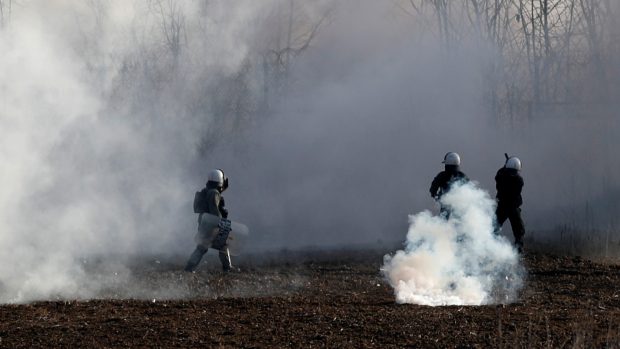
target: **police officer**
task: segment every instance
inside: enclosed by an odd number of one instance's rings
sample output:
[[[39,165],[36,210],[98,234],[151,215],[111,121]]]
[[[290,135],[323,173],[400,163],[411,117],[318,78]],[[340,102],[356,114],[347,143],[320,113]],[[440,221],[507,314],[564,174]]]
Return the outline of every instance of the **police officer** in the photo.
[[[203,214],[207,213],[222,218],[228,218],[228,212],[225,206],[225,201],[221,194],[228,188],[228,179],[220,169],[216,169],[209,172],[206,188],[196,194],[194,205],[194,211],[199,214],[198,222],[199,224],[199,232],[201,231],[202,219]],[[190,257],[184,270],[189,272],[194,271],[200,262],[203,256],[208,251],[208,246],[204,246],[199,243]],[[223,270],[227,273],[231,268],[231,262],[230,255],[227,245],[219,250],[219,258],[222,264]]]
[[[498,170],[495,177],[497,193],[496,226],[497,233],[505,221],[509,218],[513,232],[516,247],[520,253],[523,251],[523,237],[525,234],[524,224],[521,215],[522,198],[521,194],[524,183],[523,179],[520,174],[521,168],[521,162],[519,158],[515,157],[509,157],[506,153],[506,161],[504,166]]]
[[[450,190],[451,185],[458,181],[462,181],[466,182],[470,180],[468,178],[464,173],[460,171],[460,164],[461,162],[459,154],[454,152],[448,152],[444,157],[443,163],[445,164],[445,169],[436,176],[433,180],[430,189],[430,194],[434,199],[438,200],[446,193]],[[448,219],[450,214],[448,208],[442,205],[441,204],[440,215],[447,219]]]

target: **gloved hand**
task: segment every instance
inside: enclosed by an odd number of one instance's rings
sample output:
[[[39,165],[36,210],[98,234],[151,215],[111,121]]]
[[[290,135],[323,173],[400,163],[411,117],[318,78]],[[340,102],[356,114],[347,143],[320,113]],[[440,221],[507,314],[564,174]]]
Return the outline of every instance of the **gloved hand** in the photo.
[[[228,210],[226,208],[222,208],[221,210],[220,208],[220,211],[222,215],[223,218],[228,218]]]

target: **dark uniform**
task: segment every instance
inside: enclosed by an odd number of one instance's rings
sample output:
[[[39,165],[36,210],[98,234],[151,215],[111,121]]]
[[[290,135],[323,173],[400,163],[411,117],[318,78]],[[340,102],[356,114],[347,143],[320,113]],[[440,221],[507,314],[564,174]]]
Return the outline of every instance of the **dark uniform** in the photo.
[[[515,240],[515,244],[521,252],[523,245],[523,237],[525,234],[524,224],[521,215],[522,198],[521,194],[524,182],[518,170],[503,167],[498,170],[495,177],[497,193],[497,197],[496,223],[497,221],[496,231],[498,231],[506,220],[509,219],[513,232]]]
[[[466,182],[470,180],[460,169],[458,165],[445,165],[445,170],[439,173],[433,180],[430,189],[430,193],[432,197],[438,200],[446,193],[449,191],[451,185],[458,181]],[[446,218],[449,218],[449,210],[445,206],[441,205],[440,214]]]
[[[228,212],[225,207],[225,203],[217,183],[213,182],[208,182],[206,188],[201,191],[201,195],[205,195],[206,200],[204,206],[199,214],[198,223],[200,227],[202,216],[205,213],[211,214],[223,218],[228,218]],[[190,257],[185,268],[185,271],[191,271],[195,270],[204,255],[208,250],[207,248],[201,245],[198,245]],[[219,249],[219,257],[224,271],[229,271],[231,268],[230,256],[227,248]]]

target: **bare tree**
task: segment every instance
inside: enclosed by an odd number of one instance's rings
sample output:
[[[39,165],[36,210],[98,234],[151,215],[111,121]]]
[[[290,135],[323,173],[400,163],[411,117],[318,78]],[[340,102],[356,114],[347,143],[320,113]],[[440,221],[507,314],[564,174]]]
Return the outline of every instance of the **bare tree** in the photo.
[[[303,10],[300,5],[299,11],[295,4],[295,0],[288,0],[289,5],[287,14],[285,34],[286,38],[283,44],[278,38],[274,48],[269,49],[269,53],[273,58],[272,62],[276,65],[279,73],[287,79],[292,59],[300,54],[308,48],[325,22],[330,13],[325,13],[317,20],[313,22],[308,22],[308,19],[301,18],[297,12]],[[281,33],[277,33],[277,37],[281,38]]]
[[[185,27],[185,17],[181,6],[177,0],[150,0],[150,5],[153,11],[159,18],[159,23],[164,45],[171,54],[173,58],[174,66],[178,66],[178,60],[183,46],[187,43],[187,39]]]
[[[308,49],[316,38],[322,27],[328,22],[331,13],[329,9],[317,17],[306,15],[305,3],[295,0],[287,0],[285,6],[281,6],[268,20],[275,23],[274,31],[262,54],[263,96],[262,100],[263,110],[268,111],[271,99],[280,95],[290,85],[290,69],[296,58]]]

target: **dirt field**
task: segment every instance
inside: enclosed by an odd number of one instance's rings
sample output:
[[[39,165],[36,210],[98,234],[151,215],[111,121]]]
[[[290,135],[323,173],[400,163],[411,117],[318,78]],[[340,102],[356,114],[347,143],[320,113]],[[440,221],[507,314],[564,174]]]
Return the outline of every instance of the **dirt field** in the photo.
[[[287,256],[279,261],[265,262],[258,266],[245,262],[241,271],[224,276],[216,270],[214,263],[192,275],[176,271],[181,265],[158,262],[132,271],[141,275],[143,283],[155,285],[159,279],[170,280],[191,294],[188,300],[104,300],[43,302],[24,305],[0,306],[0,347],[270,347],[517,347],[620,347],[620,266],[599,264],[577,258],[527,255],[528,281],[519,303],[507,305],[467,307],[462,306],[434,307],[395,304],[392,290],[379,275],[382,253],[362,252],[338,253],[334,252]]]

